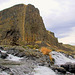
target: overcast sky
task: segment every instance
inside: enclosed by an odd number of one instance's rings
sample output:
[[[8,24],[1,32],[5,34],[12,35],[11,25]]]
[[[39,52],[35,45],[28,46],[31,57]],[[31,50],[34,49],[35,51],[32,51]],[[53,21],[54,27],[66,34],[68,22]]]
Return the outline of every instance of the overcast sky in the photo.
[[[22,3],[27,4],[32,4],[37,8],[40,10],[40,14],[42,17],[43,18],[46,29],[51,31],[54,32],[56,37],[58,38],[59,42],[61,42],[65,44],[70,44],[75,45],[75,0],[0,0],[0,10],[2,10],[6,8],[10,7],[16,4]]]

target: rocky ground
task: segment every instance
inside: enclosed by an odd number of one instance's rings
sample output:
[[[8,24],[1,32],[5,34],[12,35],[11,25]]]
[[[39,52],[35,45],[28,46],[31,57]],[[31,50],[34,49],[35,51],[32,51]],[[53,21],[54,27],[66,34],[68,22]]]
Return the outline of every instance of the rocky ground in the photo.
[[[0,47],[1,51],[0,52],[0,59],[1,57],[0,61],[1,60],[0,64],[2,67],[0,67],[2,72],[3,71],[4,71],[8,73],[9,75],[11,71],[11,75],[24,75],[29,73],[29,74],[33,71],[35,67],[39,65],[40,66],[50,66],[50,61],[49,56],[45,55],[47,56],[45,56],[37,50],[29,49],[29,50],[19,47],[14,47],[10,48],[8,47],[4,48]],[[11,60],[6,60],[9,55],[9,54],[13,55],[20,58],[23,58],[18,61],[11,61],[13,60],[9,61]],[[3,68],[4,66],[5,70],[3,70]],[[11,58],[13,57],[9,58],[9,59],[13,59]],[[9,72],[8,70],[9,68]]]
[[[48,55],[44,55],[37,49],[26,49],[20,46],[16,47],[18,46],[14,46],[10,47],[0,47],[0,72],[6,72],[7,74],[8,75],[36,75],[32,73],[34,72],[34,68],[36,68],[38,66],[45,66],[50,68],[54,71],[56,71],[54,72],[58,75],[62,75],[60,74],[64,75],[68,75],[66,74],[71,75],[73,75],[75,72],[75,63],[71,63],[71,62],[63,64],[59,66],[58,65],[54,65],[54,61],[50,61],[50,59]],[[13,57],[15,57],[15,60],[13,60]]]

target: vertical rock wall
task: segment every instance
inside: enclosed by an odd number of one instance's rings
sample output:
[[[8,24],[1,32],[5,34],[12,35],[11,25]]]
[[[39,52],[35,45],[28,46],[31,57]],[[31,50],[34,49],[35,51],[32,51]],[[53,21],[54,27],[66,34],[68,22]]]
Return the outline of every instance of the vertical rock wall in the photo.
[[[57,46],[58,44],[58,40],[57,40],[52,32],[47,31],[45,27],[41,16],[40,15],[39,10],[32,5],[30,4],[27,5],[21,4],[17,5],[16,5],[10,8],[4,10],[0,12],[0,44],[11,45],[9,44],[14,45],[24,45],[28,43],[32,43],[38,41],[44,42],[48,44]]]

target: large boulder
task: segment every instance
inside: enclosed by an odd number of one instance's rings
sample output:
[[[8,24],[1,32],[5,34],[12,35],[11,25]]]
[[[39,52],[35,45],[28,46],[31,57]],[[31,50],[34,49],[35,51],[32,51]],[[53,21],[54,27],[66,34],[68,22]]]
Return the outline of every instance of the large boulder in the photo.
[[[62,67],[68,71],[72,73],[75,73],[75,63],[68,62],[65,64],[61,65],[61,67]]]
[[[4,50],[4,48],[2,47],[0,47],[1,50]]]

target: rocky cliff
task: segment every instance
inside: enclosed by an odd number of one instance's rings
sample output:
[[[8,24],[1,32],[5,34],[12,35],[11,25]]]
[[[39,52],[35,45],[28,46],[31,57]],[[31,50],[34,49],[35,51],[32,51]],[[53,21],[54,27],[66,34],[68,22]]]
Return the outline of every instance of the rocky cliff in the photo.
[[[30,43],[40,43],[44,42],[47,46],[48,45],[58,46],[58,41],[56,37],[55,39],[54,33],[47,31],[45,27],[41,16],[40,15],[39,10],[32,5],[30,4],[26,5],[22,4],[18,4],[20,5],[16,5],[10,8],[6,9],[2,11],[0,11],[0,44],[7,45],[11,45],[9,44],[14,45],[24,45]]]

